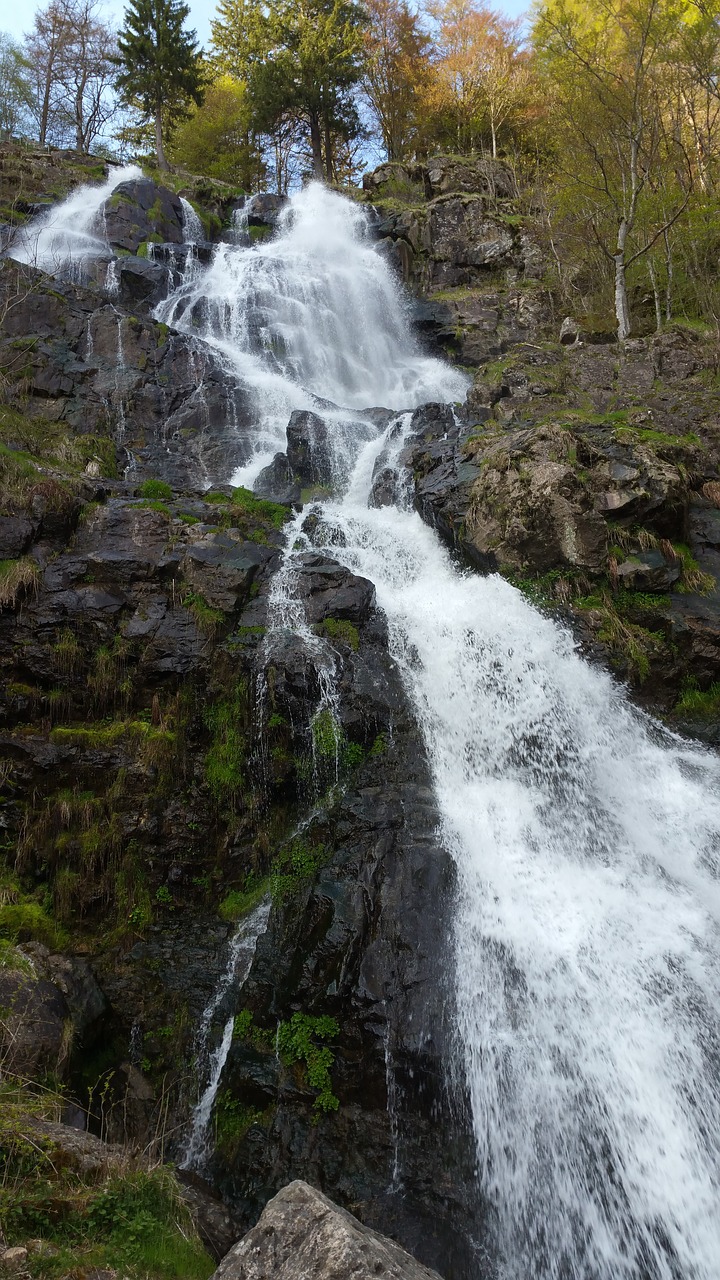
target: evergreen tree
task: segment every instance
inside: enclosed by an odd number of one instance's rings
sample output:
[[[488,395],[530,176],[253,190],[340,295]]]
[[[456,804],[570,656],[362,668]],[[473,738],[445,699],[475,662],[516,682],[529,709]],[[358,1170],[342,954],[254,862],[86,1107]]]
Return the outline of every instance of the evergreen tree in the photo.
[[[124,14],[124,27],[118,37],[120,71],[117,82],[119,92],[128,104],[138,107],[145,119],[154,121],[157,158],[160,169],[166,172],[169,168],[163,148],[163,127],[185,116],[189,102],[201,103],[203,95],[203,82],[199,52],[196,45],[196,32],[183,29],[190,7],[181,0],[131,0]]]
[[[212,24],[213,42],[219,67],[247,83],[256,129],[274,138],[279,128],[287,129],[295,120],[308,135],[315,177],[332,180],[335,175],[334,153],[338,141],[355,136],[361,127],[351,93],[361,77],[364,51],[363,36],[367,19],[363,9],[353,0],[277,0],[271,6],[259,0],[220,0],[217,19]]]

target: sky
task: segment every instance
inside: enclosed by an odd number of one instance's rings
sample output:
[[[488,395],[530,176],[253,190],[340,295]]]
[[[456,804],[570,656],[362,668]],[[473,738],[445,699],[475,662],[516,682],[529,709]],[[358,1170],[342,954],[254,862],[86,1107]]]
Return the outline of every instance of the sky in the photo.
[[[40,5],[22,3],[22,0],[0,0],[0,30],[19,40],[32,26],[33,14]],[[215,12],[216,0],[190,0],[190,12],[189,25],[196,29],[199,43],[204,46],[208,45],[210,38],[210,21]],[[496,8],[509,16],[516,17],[528,8],[528,0],[507,0],[503,3],[491,0],[491,7]],[[121,26],[124,6],[123,0],[107,0],[103,6],[106,20],[114,25]]]

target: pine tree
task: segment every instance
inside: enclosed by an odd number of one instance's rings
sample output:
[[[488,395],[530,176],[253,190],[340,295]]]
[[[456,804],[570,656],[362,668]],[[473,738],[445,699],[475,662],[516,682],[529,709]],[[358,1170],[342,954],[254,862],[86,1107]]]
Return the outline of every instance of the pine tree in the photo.
[[[117,81],[118,89],[125,102],[139,107],[145,119],[154,121],[158,165],[164,172],[169,168],[163,149],[163,125],[183,117],[190,101],[200,104],[203,96],[203,83],[199,52],[196,45],[196,32],[183,29],[190,7],[181,0],[131,0],[124,14],[124,27],[118,37],[120,71]]]

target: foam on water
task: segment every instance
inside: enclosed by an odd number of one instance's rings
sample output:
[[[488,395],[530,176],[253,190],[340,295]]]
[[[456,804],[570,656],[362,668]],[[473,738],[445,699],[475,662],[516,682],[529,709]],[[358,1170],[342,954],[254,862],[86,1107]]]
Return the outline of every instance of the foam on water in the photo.
[[[101,213],[105,202],[120,183],[142,178],[142,171],[136,164],[120,167],[111,166],[107,180],[101,185],[86,184],[77,188],[69,197],[33,219],[14,241],[9,252],[14,259],[28,263],[50,274],[68,276],[79,281],[85,278],[89,261],[104,256],[109,258],[113,255],[105,236]]]
[[[410,331],[403,301],[386,264],[373,247],[365,211],[315,183],[291,198],[281,215],[277,235],[251,247],[220,243],[210,266],[156,307],[156,318],[208,343],[241,381],[254,402],[258,417],[257,450],[266,459],[285,447],[285,429],[292,409],[318,409],[325,414],[335,406],[355,410],[375,404],[409,409],[435,397],[448,402],[465,397],[466,377],[437,360],[422,355]]]

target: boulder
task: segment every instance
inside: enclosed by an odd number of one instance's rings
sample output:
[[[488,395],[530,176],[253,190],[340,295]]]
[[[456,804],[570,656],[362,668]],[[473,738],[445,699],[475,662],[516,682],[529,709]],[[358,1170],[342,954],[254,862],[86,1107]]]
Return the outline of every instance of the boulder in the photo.
[[[440,1280],[438,1273],[420,1264],[395,1242],[365,1226],[310,1185],[300,1180],[291,1183],[270,1200],[256,1226],[226,1255],[211,1280],[280,1280]]]
[[[136,254],[141,244],[151,241],[171,242],[179,244],[183,242],[183,208],[178,196],[148,178],[141,178],[119,184],[105,203],[100,215],[102,220],[105,237],[110,245]]]
[[[294,475],[287,454],[278,452],[274,457],[271,463],[260,472],[253,485],[253,490],[259,497],[280,503],[294,506],[300,503],[301,495],[300,485]]]
[[[485,195],[493,200],[517,197],[517,183],[512,169],[506,162],[488,157],[475,159],[440,156],[429,160],[424,175],[427,198],[450,193],[471,193]]]
[[[332,484],[334,471],[329,426],[325,419],[310,411],[297,410],[292,413],[287,430],[287,457],[290,470],[303,485],[315,485],[328,486]]]
[[[566,316],[561,323],[559,334],[559,340],[562,345],[575,345],[580,339],[581,332],[579,324],[570,316]]]
[[[9,968],[0,971],[0,1007],[4,1012],[0,1045],[4,1062],[13,1072],[33,1078],[46,1073],[61,1072],[67,1063],[72,1041],[72,1027],[70,1011],[63,995],[59,988],[32,970],[25,971]]]
[[[426,248],[434,259],[447,261],[455,266],[480,267],[511,265],[515,246],[513,228],[487,212],[485,203],[481,197],[462,197],[450,196],[438,200],[429,206],[426,237]]]

